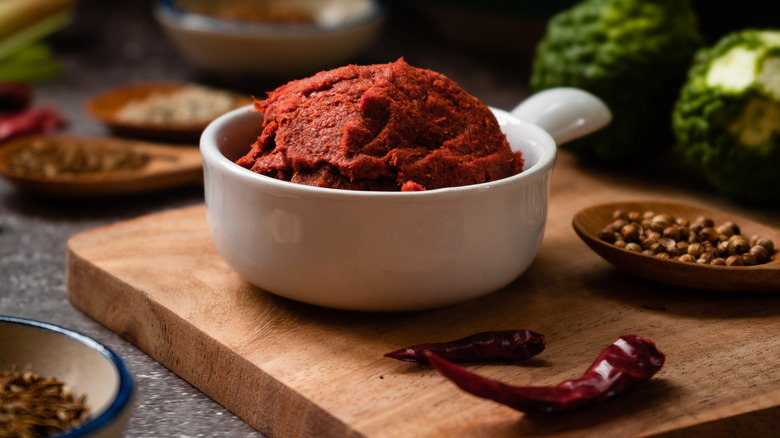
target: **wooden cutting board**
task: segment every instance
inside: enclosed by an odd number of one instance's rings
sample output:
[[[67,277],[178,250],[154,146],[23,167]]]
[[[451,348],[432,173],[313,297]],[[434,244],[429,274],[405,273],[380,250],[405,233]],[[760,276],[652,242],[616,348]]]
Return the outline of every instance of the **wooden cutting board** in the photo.
[[[645,281],[619,271],[595,255],[577,237],[570,224],[574,213],[587,205],[615,200],[656,199],[698,203],[744,216],[780,228],[779,210],[749,210],[689,183],[655,171],[642,175],[585,168],[568,154],[561,153],[554,174],[548,226],[540,253],[527,272],[506,288],[483,298],[443,309],[405,313],[357,313],[319,308],[282,299],[249,285],[230,269],[212,247],[203,205],[164,212],[83,232],[69,240],[67,258],[67,288],[72,304],[134,344],[263,433],[275,437],[430,437],[589,436],[780,436],[780,296],[774,294],[718,293],[678,289]],[[412,344],[449,340],[482,331],[525,327],[547,335],[547,349],[535,358],[516,364],[470,364],[473,371],[516,385],[552,385],[580,375],[606,346],[623,334],[633,333],[653,339],[668,359],[655,378],[628,394],[579,412],[532,417],[462,392],[428,366],[404,363],[383,357],[384,353]]]

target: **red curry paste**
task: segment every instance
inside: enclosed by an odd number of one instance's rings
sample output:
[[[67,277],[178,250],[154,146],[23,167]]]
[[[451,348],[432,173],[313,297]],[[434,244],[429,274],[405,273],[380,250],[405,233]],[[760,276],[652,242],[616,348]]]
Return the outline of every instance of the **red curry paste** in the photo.
[[[238,164],[261,174],[301,184],[342,189],[390,191],[414,191],[466,185],[501,179],[522,172],[523,160],[520,152],[512,152],[490,109],[442,74],[410,66],[402,58],[393,63],[363,66],[349,65],[288,83],[271,92],[266,100],[255,100],[256,111],[264,113],[263,131],[247,155],[237,160]]]

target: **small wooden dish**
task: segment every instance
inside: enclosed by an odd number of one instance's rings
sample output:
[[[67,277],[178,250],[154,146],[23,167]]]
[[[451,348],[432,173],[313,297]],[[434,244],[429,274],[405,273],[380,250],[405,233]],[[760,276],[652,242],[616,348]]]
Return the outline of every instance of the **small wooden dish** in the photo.
[[[103,137],[85,137],[58,135],[34,136],[18,138],[0,147],[0,174],[20,190],[43,195],[66,198],[87,198],[134,194],[156,191],[202,181],[203,173],[201,156],[198,148],[175,145],[170,145]],[[98,172],[86,172],[81,174],[48,176],[21,171],[11,164],[11,157],[18,150],[31,147],[40,139],[55,143],[65,148],[72,147],[96,147],[122,149],[129,149],[147,156],[148,160],[141,168]]]
[[[678,217],[683,217],[692,221],[701,216],[710,217],[717,225],[730,221],[740,226],[742,235],[748,238],[757,234],[770,239],[776,244],[780,244],[780,231],[747,219],[697,206],[658,201],[644,201],[642,202],[619,202],[596,205],[582,210],[575,215],[572,223],[576,232],[588,246],[603,258],[617,267],[637,276],[660,283],[681,287],[696,289],[747,292],[780,292],[780,256],[776,249],[769,262],[752,266],[725,266],[707,265],[670,259],[664,259],[627,250],[608,243],[599,238],[600,231],[613,221],[613,215],[616,210],[663,213]]]
[[[187,123],[171,123],[167,124],[127,122],[118,117],[119,111],[131,102],[141,101],[155,95],[171,95],[196,84],[165,82],[150,82],[148,83],[139,83],[113,88],[95,96],[87,104],[87,113],[97,120],[105,124],[116,135],[161,141],[186,142],[197,142],[203,130],[213,119],[195,121]],[[235,98],[234,104],[230,109],[240,108],[253,102],[253,98],[232,92]]]

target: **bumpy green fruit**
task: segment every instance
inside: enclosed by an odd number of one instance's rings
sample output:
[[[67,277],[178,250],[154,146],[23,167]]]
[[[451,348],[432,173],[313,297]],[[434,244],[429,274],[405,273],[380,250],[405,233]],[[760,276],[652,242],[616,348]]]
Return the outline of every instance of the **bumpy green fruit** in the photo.
[[[648,153],[653,154],[672,147],[674,139],[670,125],[671,112],[696,51],[704,43],[697,29],[697,19],[687,0],[585,0],[553,17],[539,46],[534,60],[531,84],[535,91],[558,86],[571,86],[587,90],[604,100],[614,114],[612,123],[600,131],[562,146],[582,156],[604,163],[624,162]]]
[[[696,62],[690,70],[688,80],[683,88],[673,114],[673,125],[679,148],[687,164],[694,168],[711,184],[723,192],[736,198],[752,202],[780,199],[780,30],[745,30],[726,35],[712,47],[703,49],[696,55]]]

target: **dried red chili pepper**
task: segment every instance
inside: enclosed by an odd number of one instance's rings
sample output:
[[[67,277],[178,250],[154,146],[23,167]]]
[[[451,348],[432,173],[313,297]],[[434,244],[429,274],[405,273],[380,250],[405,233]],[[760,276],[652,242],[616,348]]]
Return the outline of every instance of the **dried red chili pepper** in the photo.
[[[429,351],[425,352],[425,356],[436,369],[465,391],[477,396],[495,401],[524,412],[551,412],[572,410],[590,405],[626,391],[640,383],[650,379],[663,365],[665,357],[650,340],[633,335],[624,335],[603,351],[581,378],[565,381],[554,387],[521,387],[509,385],[477,375]]]
[[[440,343],[430,343],[417,345],[404,348],[385,354],[385,356],[408,362],[427,362],[424,352],[431,352],[442,358],[457,362],[470,362],[496,360],[517,360],[526,359],[536,355],[543,351],[545,347],[545,340],[544,336],[529,330],[520,330],[489,331],[476,334],[457,340]]]
[[[0,143],[18,136],[37,133],[47,133],[64,126],[65,122],[53,108],[35,108],[26,110],[8,115],[0,115]]]

